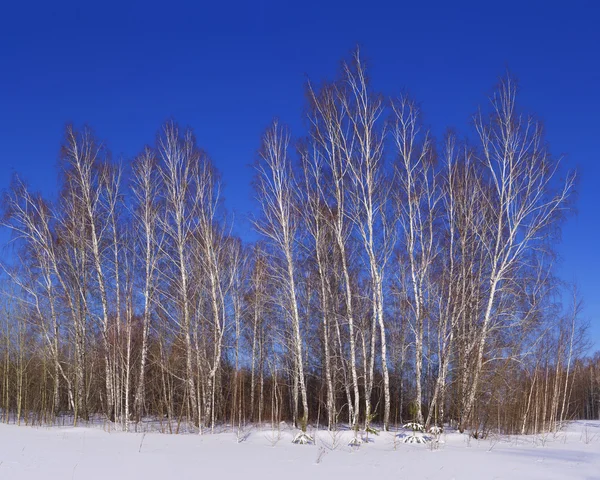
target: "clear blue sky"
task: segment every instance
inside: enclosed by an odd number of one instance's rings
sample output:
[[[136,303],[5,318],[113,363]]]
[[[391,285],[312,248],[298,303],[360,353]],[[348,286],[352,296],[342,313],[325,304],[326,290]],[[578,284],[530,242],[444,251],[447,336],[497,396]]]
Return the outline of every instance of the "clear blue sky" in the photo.
[[[262,132],[275,115],[302,134],[303,86],[307,75],[316,81],[335,76],[340,60],[358,43],[370,64],[375,87],[390,95],[407,88],[421,103],[428,122],[437,133],[450,125],[468,134],[470,117],[508,67],[520,79],[523,106],[543,118],[552,152],[566,155],[567,164],[580,170],[578,214],[570,219],[563,232],[561,273],[564,279],[577,282],[585,300],[585,314],[591,321],[596,348],[600,348],[600,69],[600,3],[591,1],[406,2],[398,1],[279,2],[158,2],[147,1],[3,2],[0,13],[0,189],[7,188],[11,174],[17,170],[33,187],[52,196],[56,188],[56,163],[65,122],[89,123],[117,157],[131,158],[151,141],[162,122],[169,117],[194,128],[200,145],[208,151],[223,174],[227,208],[235,211],[243,232],[243,217],[252,210],[251,168]]]

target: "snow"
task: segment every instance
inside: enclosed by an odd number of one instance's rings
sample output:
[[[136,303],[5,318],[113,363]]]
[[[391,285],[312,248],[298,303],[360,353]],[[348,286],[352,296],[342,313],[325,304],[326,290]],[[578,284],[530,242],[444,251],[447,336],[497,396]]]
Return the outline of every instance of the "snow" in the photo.
[[[439,448],[435,451],[430,444],[406,444],[400,440],[408,431],[371,435],[357,447],[349,447],[354,432],[344,431],[335,434],[325,431],[308,430],[315,439],[314,445],[296,445],[292,443],[296,430],[284,428],[279,432],[266,428],[247,428],[238,434],[230,431],[204,435],[180,434],[106,432],[106,425],[70,428],[62,427],[28,427],[0,424],[0,479],[28,480],[81,479],[91,480],[195,478],[259,478],[304,479],[365,478],[482,480],[487,479],[600,479],[600,421],[578,421],[568,425],[556,435],[493,437],[480,440],[455,432],[441,434]]]

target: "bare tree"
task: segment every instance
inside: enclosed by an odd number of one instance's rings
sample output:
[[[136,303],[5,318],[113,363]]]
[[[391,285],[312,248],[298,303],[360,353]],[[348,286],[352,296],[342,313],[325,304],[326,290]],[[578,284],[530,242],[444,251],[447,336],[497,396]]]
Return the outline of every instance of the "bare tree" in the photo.
[[[158,201],[162,194],[156,156],[150,148],[146,148],[137,158],[133,166],[133,177],[132,190],[135,201],[133,212],[134,224],[138,230],[136,239],[139,243],[137,251],[144,269],[142,293],[143,297],[143,310],[142,343],[141,347],[138,380],[135,393],[134,406],[137,418],[141,418],[144,412],[146,367],[148,360],[148,343],[157,285],[157,269],[162,247],[162,238],[159,228],[159,221],[160,207]]]
[[[492,112],[487,122],[481,114],[477,115],[475,121],[481,144],[481,161],[489,178],[489,187],[483,191],[490,196],[485,200],[494,207],[485,210],[489,215],[482,231],[478,231],[479,240],[485,244],[485,260],[488,270],[488,284],[485,288],[481,327],[477,334],[474,371],[466,396],[461,420],[463,424],[469,420],[475,401],[490,332],[494,330],[502,319],[496,312],[505,290],[510,285],[528,252],[540,245],[542,240],[564,209],[573,187],[573,177],[568,177],[556,190],[558,162],[553,160],[545,148],[542,126],[532,118],[522,116],[516,112],[516,85],[510,77],[502,80],[498,92],[491,98]]]
[[[197,393],[192,336],[192,306],[190,278],[191,260],[191,246],[198,227],[201,190],[197,183],[201,151],[197,149],[193,135],[189,130],[181,134],[178,127],[170,121],[164,127],[159,143],[159,154],[162,160],[160,174],[164,186],[165,204],[164,214],[161,218],[161,227],[169,243],[161,251],[173,269],[169,279],[175,285],[174,303],[175,311],[171,311],[170,306],[164,306],[162,310],[179,328],[185,344],[187,394],[191,400],[192,416],[194,423],[198,425],[200,420],[200,406]]]
[[[331,322],[330,317],[332,310],[329,299],[330,293],[327,270],[329,270],[326,259],[330,253],[328,242],[330,238],[326,216],[326,200],[323,191],[323,167],[321,157],[316,151],[312,155],[306,152],[302,154],[305,184],[305,203],[307,207],[305,211],[305,225],[312,238],[312,248],[315,252],[317,273],[319,281],[320,303],[320,314],[322,318],[325,379],[327,392],[327,398],[326,405],[328,417],[328,429],[332,429],[336,421],[335,394],[332,375],[332,364],[330,338]]]
[[[416,421],[423,424],[422,405],[423,349],[424,327],[426,317],[434,312],[430,287],[432,283],[431,275],[437,250],[434,228],[434,224],[440,198],[434,166],[433,146],[428,132],[424,132],[422,141],[419,137],[421,128],[419,117],[420,113],[416,103],[406,96],[401,96],[393,106],[393,135],[398,153],[397,176],[400,188],[396,197],[396,203],[408,264],[408,274],[407,291],[411,297],[411,325],[415,341],[415,369],[416,391],[414,403],[416,410]]]
[[[357,50],[353,57],[352,63],[344,63],[344,81],[347,86],[347,93],[341,97],[343,106],[349,120],[348,125],[352,132],[354,149],[347,158],[352,187],[350,191],[353,198],[351,214],[364,246],[371,283],[372,307],[372,323],[379,326],[384,398],[384,429],[388,430],[390,415],[390,393],[386,330],[384,316],[384,285],[385,268],[395,242],[393,230],[388,224],[387,211],[389,186],[384,180],[383,151],[385,133],[380,123],[384,108],[382,98],[372,92],[365,67]],[[365,425],[368,429],[371,418],[371,392],[374,378],[375,346],[374,336],[372,336],[368,380],[365,393],[366,409]]]
[[[311,136],[314,149],[308,152],[313,171],[318,171],[321,165],[326,166],[331,176],[329,188],[321,187],[316,193],[325,197],[322,206],[328,210],[325,220],[329,222],[339,254],[345,305],[345,319],[348,325],[349,347],[349,365],[354,396],[353,403],[346,385],[350,422],[355,430],[357,429],[360,415],[360,392],[357,368],[357,355],[354,306],[354,293],[352,289],[348,249],[347,245],[352,228],[347,205],[348,189],[348,159],[353,150],[352,137],[348,138],[346,126],[347,115],[340,102],[342,94],[335,85],[325,85],[317,94],[309,83],[309,99],[312,105],[311,122]],[[336,330],[340,351],[343,352],[339,323],[336,322]],[[332,199],[330,204],[328,196]]]
[[[294,368],[298,376],[303,412],[301,423],[301,429],[305,434],[309,417],[308,402],[303,360],[303,344],[300,326],[301,322],[298,301],[296,271],[295,250],[298,216],[295,197],[297,190],[295,183],[292,166],[287,152],[290,138],[287,130],[275,121],[265,134],[257,168],[256,187],[263,215],[263,220],[255,223],[258,230],[276,245],[282,254],[284,261],[284,272],[280,278],[285,281],[286,303],[283,307],[290,317],[292,328],[292,341]]]
[[[102,336],[104,344],[105,379],[106,393],[106,415],[113,420],[115,413],[115,393],[116,383],[114,365],[115,359],[111,357],[111,342],[109,300],[107,272],[103,244],[111,241],[107,238],[110,233],[111,219],[114,214],[113,205],[106,209],[104,203],[104,194],[114,188],[118,189],[118,180],[115,184],[107,174],[110,170],[100,163],[105,153],[101,145],[97,144],[90,131],[85,129],[81,132],[77,132],[69,126],[66,133],[66,142],[63,148],[63,158],[70,197],[81,207],[86,228],[86,238],[90,251],[101,304],[100,320],[102,327]],[[86,304],[88,299],[82,295],[82,299]],[[89,306],[85,309],[90,312]]]

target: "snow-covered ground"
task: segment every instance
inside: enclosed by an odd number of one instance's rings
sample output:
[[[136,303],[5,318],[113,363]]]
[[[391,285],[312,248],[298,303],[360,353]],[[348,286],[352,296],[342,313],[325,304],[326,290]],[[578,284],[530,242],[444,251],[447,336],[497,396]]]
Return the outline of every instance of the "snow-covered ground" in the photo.
[[[359,447],[347,446],[354,434],[347,431],[335,434],[324,431],[313,432],[316,439],[315,445],[296,445],[291,443],[295,431],[283,427],[279,434],[269,429],[248,428],[239,434],[225,431],[220,433],[199,435],[189,434],[134,433],[108,432],[102,426],[69,428],[65,427],[22,427],[0,424],[0,479],[39,479],[43,480],[68,479],[94,480],[141,479],[148,480],[216,478],[271,479],[349,479],[360,478],[481,480],[486,479],[600,479],[600,422],[572,422],[556,435],[498,437],[476,440],[458,433],[441,434],[439,449],[433,450],[430,444],[403,444],[397,434],[381,433]]]

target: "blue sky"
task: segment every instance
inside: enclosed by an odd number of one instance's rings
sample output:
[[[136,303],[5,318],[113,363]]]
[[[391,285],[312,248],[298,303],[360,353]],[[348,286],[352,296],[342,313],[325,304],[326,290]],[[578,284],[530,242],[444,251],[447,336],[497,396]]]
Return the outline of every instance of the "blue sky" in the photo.
[[[584,315],[590,320],[596,348],[600,348],[600,173],[598,144],[600,140],[600,5],[591,1],[510,1],[494,2],[377,2],[283,2],[97,2],[6,2],[0,8],[0,190],[7,187],[12,173],[17,172],[35,188],[52,196],[56,188],[56,163],[65,123],[89,124],[117,157],[131,158],[152,140],[161,124],[169,117],[194,128],[199,144],[210,154],[223,175],[227,208],[235,212],[240,231],[247,230],[246,215],[252,211],[251,168],[262,132],[275,115],[299,134],[303,133],[304,84],[307,76],[316,81],[334,77],[341,60],[358,44],[369,63],[375,87],[389,96],[407,88],[422,105],[426,121],[437,134],[449,126],[470,135],[470,118],[507,68],[520,79],[522,107],[544,119],[551,150],[579,173],[577,214],[570,218],[563,231],[560,272],[565,280],[577,283],[585,302]]]

